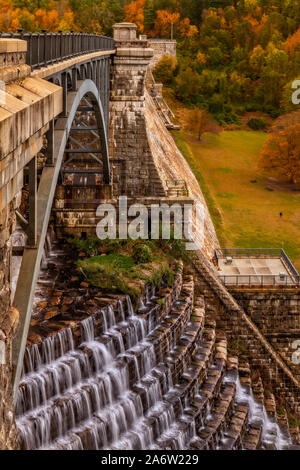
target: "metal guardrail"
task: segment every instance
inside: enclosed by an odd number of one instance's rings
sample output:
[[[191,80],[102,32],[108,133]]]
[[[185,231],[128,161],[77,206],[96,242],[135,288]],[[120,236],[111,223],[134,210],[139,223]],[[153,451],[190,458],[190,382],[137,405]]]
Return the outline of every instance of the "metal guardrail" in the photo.
[[[229,275],[218,275],[225,285],[258,285],[262,286],[287,285],[291,285],[300,284],[300,278],[299,274],[284,250],[280,248],[218,248],[220,249],[215,249],[214,256],[216,264],[219,265],[219,259],[228,257],[237,258],[280,258],[284,263],[289,274],[281,275],[266,274],[262,275],[258,274],[246,275],[241,274]]]
[[[68,59],[75,56],[98,51],[114,50],[114,39],[109,37],[95,34],[70,32],[71,33],[64,33],[60,31],[56,33],[50,33],[45,30],[40,33],[25,33],[21,30],[18,30],[18,33],[0,33],[0,38],[12,38],[26,40],[28,44],[26,60],[26,63],[35,69]]]
[[[257,287],[258,286],[262,287],[271,286],[294,286],[299,284],[299,275],[298,280],[294,280],[294,278],[287,274],[283,276],[277,275],[262,275],[256,274],[254,275],[218,275],[224,285],[231,286],[253,286]]]
[[[223,258],[228,256],[237,257],[245,257],[249,258],[258,256],[261,257],[281,257],[284,252],[281,248],[220,248],[215,250],[215,255],[219,258]]]

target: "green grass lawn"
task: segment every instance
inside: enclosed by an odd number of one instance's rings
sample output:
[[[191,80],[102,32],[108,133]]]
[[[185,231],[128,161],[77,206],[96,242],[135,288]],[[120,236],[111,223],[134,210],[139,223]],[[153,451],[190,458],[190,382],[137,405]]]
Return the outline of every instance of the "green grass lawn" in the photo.
[[[300,245],[299,241],[300,221],[300,193],[281,190],[270,191],[266,189],[268,183],[265,176],[259,173],[257,166],[260,151],[267,134],[260,132],[236,130],[238,131],[224,131],[218,135],[206,134],[200,142],[190,135],[183,131],[172,133],[177,144],[187,160],[199,181],[213,219],[221,245],[228,247],[283,247],[300,272]],[[256,184],[250,181],[256,179]],[[283,217],[278,216],[283,211]]]

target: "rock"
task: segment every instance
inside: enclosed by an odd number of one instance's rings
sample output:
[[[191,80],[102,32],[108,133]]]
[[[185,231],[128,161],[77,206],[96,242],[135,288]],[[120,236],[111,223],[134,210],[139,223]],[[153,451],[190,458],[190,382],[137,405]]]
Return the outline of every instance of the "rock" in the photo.
[[[57,305],[59,305],[60,301],[60,297],[52,297],[50,304],[54,306]]]
[[[0,329],[5,338],[7,338],[13,335],[17,327],[19,319],[19,313],[17,309],[13,307],[12,307],[8,309],[8,310],[4,316],[4,317],[1,324],[0,325]]]
[[[74,302],[74,298],[68,297],[63,297],[61,302],[63,306],[64,305],[70,305]]]
[[[39,308],[43,308],[42,309],[46,308],[48,304],[47,301],[41,301],[37,303],[37,307]]]
[[[61,312],[57,309],[52,309],[54,310],[48,310],[45,315],[44,317],[46,321],[47,320],[59,315],[60,313]]]
[[[29,331],[28,338],[29,341],[34,344],[41,344],[43,342],[43,338],[39,335],[38,334],[31,331]]]

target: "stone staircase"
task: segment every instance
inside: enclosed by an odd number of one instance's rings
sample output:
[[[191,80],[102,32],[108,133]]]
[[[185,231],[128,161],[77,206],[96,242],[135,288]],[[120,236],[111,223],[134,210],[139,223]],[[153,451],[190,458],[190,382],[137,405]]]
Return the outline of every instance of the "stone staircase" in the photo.
[[[204,295],[195,293],[194,276],[177,273],[173,288],[149,289],[135,314],[129,297],[122,296],[101,298],[88,286],[75,280],[69,289],[81,291],[78,301],[73,303],[71,311],[63,308],[70,293],[64,292],[59,313],[54,319],[39,318],[31,330],[24,365],[24,372],[20,386],[16,412],[20,446],[24,449],[187,449],[195,450],[214,449],[228,450],[243,449],[290,448],[292,443],[287,421],[277,419],[275,399],[271,392],[264,391],[261,378],[256,374],[253,381],[249,364],[228,353],[226,332],[217,327],[215,319],[208,313]],[[51,288],[60,293],[59,275]]]
[[[148,69],[146,77],[146,86],[153,101],[155,105],[157,112],[165,126],[169,130],[179,130],[180,126],[175,124],[171,121],[175,119],[175,116],[163,97],[162,88],[163,90],[163,83],[156,83],[153,76],[152,72]]]

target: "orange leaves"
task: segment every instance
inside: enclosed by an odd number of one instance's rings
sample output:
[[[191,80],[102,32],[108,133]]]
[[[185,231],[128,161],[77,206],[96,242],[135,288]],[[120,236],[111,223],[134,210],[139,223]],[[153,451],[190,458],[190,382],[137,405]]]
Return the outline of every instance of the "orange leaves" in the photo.
[[[74,28],[74,14],[66,1],[60,1],[60,3],[53,1],[48,5],[48,9],[40,8],[37,9],[32,13],[25,8],[15,8],[13,4],[10,0],[0,0],[0,31],[14,31],[21,27],[26,31],[40,31],[43,29],[52,32],[58,31],[60,29],[64,31],[69,31]]]
[[[288,37],[285,43],[285,50],[289,55],[289,56],[293,55],[294,51],[297,47],[300,47],[300,27],[294,34]]]
[[[38,9],[35,13],[35,17],[36,23],[40,29],[45,29],[48,31],[55,31],[58,29],[59,19],[58,11],[54,10],[47,11],[43,9]]]
[[[146,1],[147,0],[135,0],[135,1],[125,6],[124,11],[125,9],[125,21],[131,22],[135,23],[138,27],[139,31],[142,32],[144,31],[144,13],[143,13]]]
[[[205,54],[199,51],[197,54],[196,58],[196,62],[201,65],[207,64],[206,63],[207,61],[206,56]]]
[[[300,123],[296,122],[269,136],[265,144],[261,153],[261,157],[259,163],[259,167],[265,170],[268,170],[286,178],[292,183],[297,183],[300,179]]]
[[[172,24],[177,24],[180,18],[180,14],[178,13],[172,13],[167,10],[158,10],[156,13],[156,19],[155,19],[153,35],[156,37],[162,37],[160,38],[170,37],[171,25]]]

